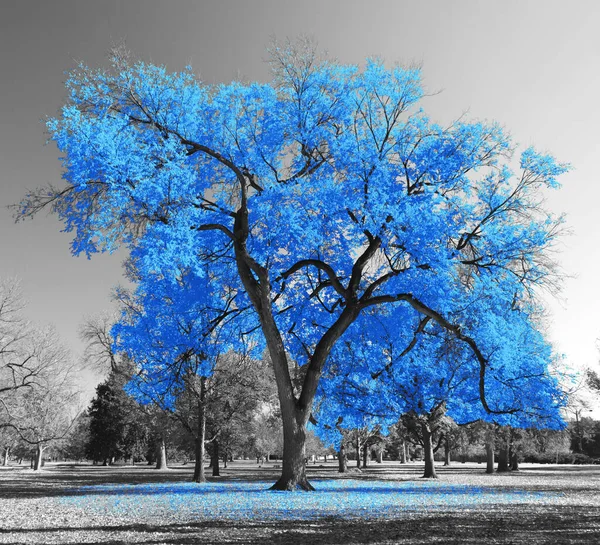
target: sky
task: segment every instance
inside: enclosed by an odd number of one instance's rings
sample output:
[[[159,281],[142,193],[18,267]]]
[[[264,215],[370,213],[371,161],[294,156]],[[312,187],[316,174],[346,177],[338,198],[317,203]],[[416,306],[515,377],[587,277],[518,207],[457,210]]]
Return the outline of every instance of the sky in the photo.
[[[560,298],[547,297],[549,337],[568,365],[577,369],[593,366],[600,370],[597,340],[600,335],[600,252],[598,242],[600,235],[600,174],[596,166],[600,153],[600,32],[600,3],[590,0],[568,2],[552,0],[443,1],[273,0],[234,1],[80,0],[0,0],[0,277],[19,277],[28,303],[27,316],[38,324],[53,324],[76,356],[83,348],[77,331],[84,318],[112,309],[111,291],[123,281],[121,269],[124,253],[75,258],[70,255],[70,236],[54,216],[41,214],[32,220],[16,224],[7,205],[18,202],[28,190],[50,183],[61,185],[59,155],[53,143],[47,144],[43,119],[57,114],[65,99],[64,74],[80,60],[92,68],[106,65],[110,45],[123,40],[135,57],[178,71],[190,64],[206,83],[228,82],[237,77],[265,82],[269,76],[265,50],[273,37],[282,40],[308,34],[318,43],[320,49],[343,63],[362,64],[367,57],[378,56],[390,63],[420,63],[429,93],[422,105],[433,119],[446,124],[466,113],[472,119],[495,120],[508,129],[520,147],[533,145],[572,165],[572,172],[562,177],[563,189],[547,196],[547,206],[557,214],[565,214],[571,234],[562,240],[557,257],[565,277]]]

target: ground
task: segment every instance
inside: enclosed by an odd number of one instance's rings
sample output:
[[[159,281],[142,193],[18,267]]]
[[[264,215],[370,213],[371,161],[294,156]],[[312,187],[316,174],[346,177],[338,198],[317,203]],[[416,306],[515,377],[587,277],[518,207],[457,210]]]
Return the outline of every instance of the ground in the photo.
[[[99,543],[114,545],[123,543],[160,544],[340,544],[526,544],[600,544],[600,466],[523,465],[518,473],[486,475],[482,464],[460,464],[438,469],[439,480],[420,480],[421,464],[375,463],[369,469],[340,476],[333,462],[309,465],[309,476],[317,492],[271,492],[267,490],[278,474],[273,462],[259,467],[251,461],[236,461],[206,484],[191,484],[192,467],[187,465],[161,472],[142,465],[109,467],[67,464],[48,464],[40,473],[18,467],[0,468],[0,543]]]

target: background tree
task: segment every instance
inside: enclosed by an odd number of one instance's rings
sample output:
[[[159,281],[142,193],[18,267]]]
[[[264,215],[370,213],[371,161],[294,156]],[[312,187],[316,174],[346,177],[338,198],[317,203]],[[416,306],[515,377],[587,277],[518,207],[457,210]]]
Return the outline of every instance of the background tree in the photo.
[[[3,400],[2,404],[6,420],[4,424],[15,430],[21,440],[35,449],[34,470],[41,469],[44,450],[66,437],[80,411],[75,369],[68,352],[61,344],[54,329],[32,331],[25,341],[25,352],[30,355],[26,365],[27,369],[35,369],[35,378],[27,378],[20,382],[21,387],[13,389],[11,396]],[[23,367],[19,366],[19,371],[23,373]]]
[[[121,373],[111,372],[107,380],[96,387],[96,395],[92,401],[88,410],[89,420],[89,441],[86,448],[87,456],[96,462],[101,462],[105,465],[111,464],[119,458],[128,459],[139,457],[145,450],[145,444],[150,433],[148,420],[143,410],[134,399],[127,395],[123,389],[126,380]]]

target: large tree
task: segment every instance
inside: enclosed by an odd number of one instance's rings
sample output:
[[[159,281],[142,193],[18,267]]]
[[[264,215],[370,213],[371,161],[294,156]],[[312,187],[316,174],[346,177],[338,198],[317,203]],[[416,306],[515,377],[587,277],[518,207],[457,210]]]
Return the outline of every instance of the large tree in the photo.
[[[506,307],[533,296],[536,285],[552,285],[552,269],[546,252],[552,245],[561,225],[540,206],[540,189],[557,186],[556,179],[567,167],[529,148],[523,151],[516,175],[511,169],[512,143],[498,124],[460,120],[445,128],[431,121],[417,105],[424,94],[418,68],[395,66],[389,70],[379,60],[368,60],[363,68],[320,59],[309,45],[271,49],[272,83],[209,85],[199,80],[190,69],[172,75],[164,68],[115,56],[110,69],[93,70],[80,65],[67,80],[69,96],[60,116],[48,122],[49,133],[63,154],[65,187],[45,188],[27,195],[18,212],[24,218],[50,205],[74,234],[73,252],[91,254],[124,244],[137,254],[136,266],[172,277],[183,267],[200,274],[225,275],[231,289],[239,290],[238,306],[253,306],[275,371],[284,430],[284,461],[276,489],[312,488],[305,477],[304,441],[314,398],[330,351],[343,336],[350,341],[357,328],[368,329],[373,315],[395,306],[406,307],[413,318],[397,325],[400,332],[414,327],[415,316],[426,317],[467,344],[477,362],[481,403],[488,412],[507,410],[489,401],[485,375],[507,355],[489,348],[509,327],[499,318],[489,337],[468,326],[465,318],[488,310],[490,299]],[[289,355],[304,369],[300,386],[294,383],[289,371]]]

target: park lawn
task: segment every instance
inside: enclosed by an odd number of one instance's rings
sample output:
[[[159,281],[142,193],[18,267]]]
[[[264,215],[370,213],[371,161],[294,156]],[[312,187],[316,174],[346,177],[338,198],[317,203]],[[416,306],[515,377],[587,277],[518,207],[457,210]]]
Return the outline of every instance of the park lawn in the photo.
[[[461,464],[439,469],[440,479],[434,481],[419,479],[422,468],[417,464],[386,463],[340,477],[332,463],[308,467],[316,493],[267,491],[278,471],[271,463],[259,468],[250,462],[235,462],[219,476],[202,485],[191,483],[191,467],[180,467],[167,471],[156,471],[146,467],[48,466],[40,473],[15,468],[0,470],[0,543],[142,543],[147,544],[174,543],[316,543],[348,544],[361,543],[509,543],[600,544],[600,466],[544,466],[524,465],[521,471],[503,475],[486,475],[481,464]]]

